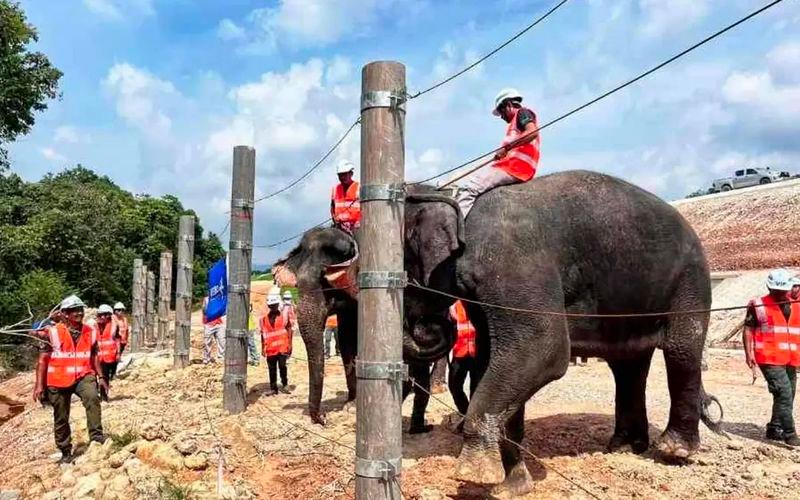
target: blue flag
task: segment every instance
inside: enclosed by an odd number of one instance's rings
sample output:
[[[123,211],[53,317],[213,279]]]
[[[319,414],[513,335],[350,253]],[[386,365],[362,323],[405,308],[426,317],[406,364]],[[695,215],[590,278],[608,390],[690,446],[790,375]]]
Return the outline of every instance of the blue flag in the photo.
[[[212,321],[225,315],[227,306],[227,281],[226,262],[224,258],[216,262],[208,271],[208,295],[209,299],[205,313],[208,321]]]

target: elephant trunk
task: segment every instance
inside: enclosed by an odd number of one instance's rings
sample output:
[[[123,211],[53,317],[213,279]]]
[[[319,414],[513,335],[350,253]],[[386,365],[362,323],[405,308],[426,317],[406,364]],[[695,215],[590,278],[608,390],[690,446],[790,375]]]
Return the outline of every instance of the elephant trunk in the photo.
[[[300,333],[306,348],[308,360],[309,384],[308,409],[311,419],[316,423],[324,424],[324,415],[321,410],[321,404],[325,363],[324,356],[322,331],[324,327],[326,312],[324,301],[319,292],[303,294],[297,308],[298,321],[300,328]]]
[[[452,323],[442,317],[433,319],[426,319],[415,322],[412,328],[407,328],[403,338],[403,351],[406,358],[418,361],[433,362],[447,355],[452,346],[454,338],[454,329]]]

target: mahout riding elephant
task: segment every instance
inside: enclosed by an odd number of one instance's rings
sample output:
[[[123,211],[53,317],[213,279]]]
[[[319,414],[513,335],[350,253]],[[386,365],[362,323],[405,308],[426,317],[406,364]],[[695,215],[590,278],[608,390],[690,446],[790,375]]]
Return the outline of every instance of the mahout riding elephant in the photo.
[[[699,446],[699,419],[712,426],[705,409],[709,399],[702,387],[701,358],[709,317],[708,312],[684,312],[709,309],[711,300],[709,270],[698,236],[676,210],[659,198],[618,178],[586,171],[567,171],[541,177],[529,183],[498,188],[481,196],[464,222],[455,201],[429,186],[408,185],[405,207],[405,268],[410,282],[404,296],[404,355],[407,359],[434,360],[448,353],[454,338],[444,331],[416,326],[447,310],[455,295],[468,299],[467,312],[477,330],[478,352],[488,365],[470,402],[464,425],[464,442],[457,469],[458,478],[485,483],[502,483],[497,490],[515,495],[532,490],[533,483],[516,444],[523,440],[525,403],[546,384],[565,375],[570,356],[601,357],[609,363],[616,385],[615,429],[608,446],[611,451],[629,444],[636,453],[650,446],[644,389],[654,349],[663,350],[671,402],[667,428],[658,439],[657,449],[665,460],[684,460]]]
[[[356,395],[355,358],[357,351],[357,299],[349,290],[337,288],[336,284],[331,282],[330,275],[353,271],[340,263],[354,261],[357,256],[357,244],[351,236],[336,228],[311,229],[304,234],[299,245],[272,267],[279,285],[297,286],[299,290],[299,300],[296,308],[301,337],[307,349],[309,377],[309,414],[313,422],[324,425],[327,420],[321,406],[324,372],[323,340],[322,333],[325,320],[329,314],[336,314],[338,319],[337,342],[344,366],[348,393],[347,402],[354,400]],[[407,361],[410,379],[403,383],[403,401],[413,391],[414,397],[409,433],[413,434],[431,431],[431,426],[425,424],[425,412],[430,398],[431,380],[431,362],[436,360],[413,359]],[[434,316],[425,321],[418,322],[417,326],[427,328],[429,336],[448,338],[454,334],[451,322]]]

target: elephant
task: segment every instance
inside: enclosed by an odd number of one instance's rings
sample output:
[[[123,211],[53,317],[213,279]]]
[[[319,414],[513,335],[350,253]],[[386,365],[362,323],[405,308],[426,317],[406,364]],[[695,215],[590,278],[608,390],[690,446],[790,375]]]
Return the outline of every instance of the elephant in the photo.
[[[338,320],[337,343],[344,366],[348,393],[347,402],[354,400],[356,396],[355,359],[357,347],[357,302],[355,297],[346,290],[338,289],[329,282],[331,270],[335,273],[342,261],[351,262],[357,255],[357,245],[355,239],[336,227],[311,229],[302,236],[300,244],[287,255],[272,266],[277,282],[283,286],[298,286],[300,298],[296,308],[300,333],[308,353],[309,387],[309,412],[312,422],[325,425],[326,417],[321,407],[324,372],[323,339],[321,334],[325,320],[329,314],[337,314]],[[427,360],[409,360],[409,379],[403,383],[402,400],[412,393],[415,393],[409,434],[425,433],[431,430],[431,426],[425,424],[425,412],[430,398],[431,382],[431,362]],[[441,329],[453,329],[448,320],[432,321],[425,323],[429,335],[449,337],[455,334]]]
[[[456,296],[463,299],[477,333],[477,348],[483,375],[470,401],[463,428],[464,440],[455,474],[460,479],[497,485],[498,494],[518,495],[532,490],[533,482],[518,448],[523,439],[525,403],[543,386],[564,376],[571,356],[605,358],[616,383],[614,431],[607,448],[612,451],[628,445],[639,454],[650,446],[645,399],[646,381],[654,349],[660,348],[664,355],[671,403],[667,426],[657,441],[656,449],[666,461],[683,461],[699,447],[699,420],[717,431],[706,410],[711,398],[702,386],[701,361],[711,300],[709,268],[698,236],[676,209],[647,191],[620,179],[596,172],[577,170],[544,175],[530,182],[496,188],[479,197],[465,221],[455,200],[430,185],[407,185],[404,228],[404,265],[409,281],[404,297],[404,358],[425,361],[437,360],[451,349],[454,339],[446,330],[423,326],[447,310]],[[350,275],[357,264],[349,262]],[[357,293],[351,286],[343,293]]]

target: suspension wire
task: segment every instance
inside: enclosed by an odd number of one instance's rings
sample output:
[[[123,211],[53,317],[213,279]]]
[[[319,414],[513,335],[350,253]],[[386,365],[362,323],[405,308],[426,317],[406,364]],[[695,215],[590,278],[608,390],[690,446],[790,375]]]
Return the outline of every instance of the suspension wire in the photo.
[[[285,186],[268,194],[254,200],[254,203],[258,203],[276,196],[287,191],[298,184],[312,173],[340,146],[353,130],[356,126],[360,124],[361,119],[360,115],[349,127],[343,135],[326,151],[324,155],[299,177],[289,183]]]
[[[732,306],[712,308],[704,308],[674,311],[639,313],[600,314],[596,313],[574,313],[559,311],[529,309],[490,303],[461,297],[439,290],[424,286],[415,281],[408,283],[408,286],[454,299],[484,307],[538,315],[577,318],[637,318],[700,314],[714,312],[740,310],[747,309],[751,307],[766,307],[766,304],[749,304],[741,306]],[[776,303],[778,305],[800,303],[800,299],[795,300],[788,300]]]
[[[276,247],[293,240],[301,237],[307,232],[320,227],[333,220],[330,217],[298,233],[275,242],[267,244],[257,245],[253,245],[254,248],[272,248]]]
[[[516,140],[509,144],[480,155],[433,176],[408,184],[418,184],[425,183],[443,176],[455,171],[474,162],[503,150],[507,151],[515,146],[528,141],[540,131],[553,125],[589,107],[648,76],[697,49],[709,42],[782,2],[784,0],[773,0],[773,1],[752,12],[744,17],[710,35],[698,42],[633,78],[621,84],[585,103],[550,121],[533,131],[522,135]],[[441,187],[445,187],[470,174],[489,163],[490,160],[480,164],[459,177],[451,180]]]
[[[466,73],[491,57],[526,33],[548,17],[566,3],[569,0],[562,0],[540,17],[512,37],[501,44],[471,64],[441,81],[425,89],[407,97],[408,100],[414,99],[430,92],[444,85]]]

